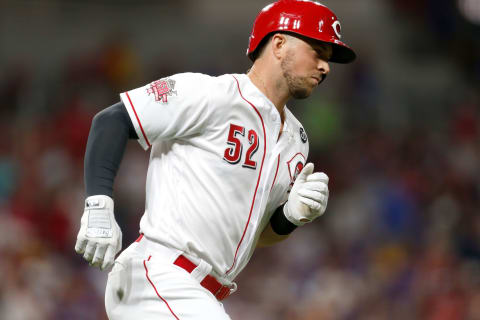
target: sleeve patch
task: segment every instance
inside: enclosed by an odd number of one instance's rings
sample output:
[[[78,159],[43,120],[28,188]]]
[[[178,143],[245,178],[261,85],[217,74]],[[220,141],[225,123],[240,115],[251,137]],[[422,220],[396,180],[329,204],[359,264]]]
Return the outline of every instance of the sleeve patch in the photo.
[[[164,103],[168,102],[167,98],[168,96],[177,95],[177,91],[174,90],[176,81],[172,79],[168,78],[162,78],[162,79],[152,82],[146,90],[148,95],[153,94],[156,102]]]

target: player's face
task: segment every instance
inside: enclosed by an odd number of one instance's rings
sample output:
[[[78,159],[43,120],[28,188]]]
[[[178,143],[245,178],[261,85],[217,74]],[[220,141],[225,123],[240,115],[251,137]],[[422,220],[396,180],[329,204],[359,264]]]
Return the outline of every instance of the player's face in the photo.
[[[288,86],[289,90],[291,96],[297,99],[303,99],[308,97],[316,86],[320,84],[323,78],[328,74],[330,70],[328,62],[332,55],[332,48],[330,44],[306,40],[290,36],[291,44],[286,49],[286,54],[281,63],[282,72]]]

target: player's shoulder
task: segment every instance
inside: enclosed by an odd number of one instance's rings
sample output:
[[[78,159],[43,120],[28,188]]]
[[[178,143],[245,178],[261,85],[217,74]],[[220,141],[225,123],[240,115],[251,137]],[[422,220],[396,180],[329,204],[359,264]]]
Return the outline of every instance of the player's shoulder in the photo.
[[[216,76],[210,75],[204,73],[196,72],[184,72],[180,73],[177,73],[170,76],[173,77],[180,79],[184,79],[189,80],[187,79],[198,80],[204,80],[214,82],[223,82],[225,83],[234,81],[233,76],[236,74],[225,74]]]
[[[227,74],[216,76],[214,76],[202,73],[190,72],[185,72],[183,73],[178,73],[171,76],[173,79],[184,82],[187,82],[200,85],[204,87],[206,86],[221,87],[229,88],[233,86],[235,82],[234,74]]]
[[[235,89],[237,86],[237,84],[244,75],[238,74],[225,74],[214,77],[214,81],[217,85],[225,87],[227,89]]]
[[[231,102],[233,97],[235,97],[238,91],[238,87],[243,85],[238,81],[244,81],[241,74],[224,74],[216,76],[211,76],[200,74],[196,77],[202,78],[203,76],[204,81],[208,83],[208,92],[212,101],[214,101],[218,104],[222,106],[224,102]]]
[[[219,76],[213,76],[201,73],[185,72],[187,73],[180,73],[170,76],[173,80],[185,84],[180,84],[180,86],[188,87],[190,89],[195,89],[198,93],[209,97],[209,99],[213,107],[218,108],[229,106],[232,101],[238,97],[238,93],[249,87],[250,82],[245,74],[234,74],[236,73],[217,75]]]
[[[211,82],[214,77],[211,76],[206,74],[193,72],[182,72],[184,73],[179,73],[169,76],[169,78],[171,78],[177,81],[188,83],[207,84]]]
[[[221,93],[224,99],[237,99],[241,96],[243,100],[245,95],[249,100],[255,97],[259,99],[264,99],[264,97],[257,88],[253,85],[251,81],[246,74],[229,73],[231,74],[225,74],[215,77],[215,82],[219,88],[218,89],[217,93]]]

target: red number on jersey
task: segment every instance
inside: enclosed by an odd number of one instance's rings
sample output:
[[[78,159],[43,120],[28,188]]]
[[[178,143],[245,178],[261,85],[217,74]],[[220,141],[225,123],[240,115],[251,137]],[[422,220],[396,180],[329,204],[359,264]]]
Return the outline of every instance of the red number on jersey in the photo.
[[[237,164],[241,160],[243,146],[241,141],[237,138],[237,134],[240,134],[241,136],[245,136],[245,128],[234,124],[230,124],[230,127],[227,142],[228,145],[232,146],[225,149],[223,159],[231,164]],[[257,163],[251,159],[258,149],[258,137],[257,133],[253,130],[249,130],[248,135],[248,141],[251,146],[247,150],[245,162],[242,166],[247,168],[256,169]]]
[[[245,135],[245,131],[244,127],[233,124],[230,124],[230,128],[227,141],[227,144],[232,146],[232,147],[225,149],[224,156],[224,160],[232,164],[236,164],[240,161],[242,150],[242,144],[240,140],[236,136],[237,132],[243,136]]]
[[[258,149],[258,137],[257,133],[253,130],[248,131],[248,138],[250,145],[251,145],[249,149],[247,150],[245,163],[244,162],[243,167],[247,167],[252,169],[256,169],[256,167],[257,163],[250,158],[255,154]]]

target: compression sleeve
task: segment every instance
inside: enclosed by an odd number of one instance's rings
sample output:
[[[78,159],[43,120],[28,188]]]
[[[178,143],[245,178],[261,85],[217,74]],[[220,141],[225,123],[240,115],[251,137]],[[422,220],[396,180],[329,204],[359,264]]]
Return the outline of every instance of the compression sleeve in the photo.
[[[94,195],[106,195],[113,198],[113,187],[114,179],[118,171],[125,149],[128,139],[138,139],[137,135],[124,104],[120,102],[107,108],[96,114],[92,122],[87,144],[84,161],[84,175],[86,195],[88,197]]]

